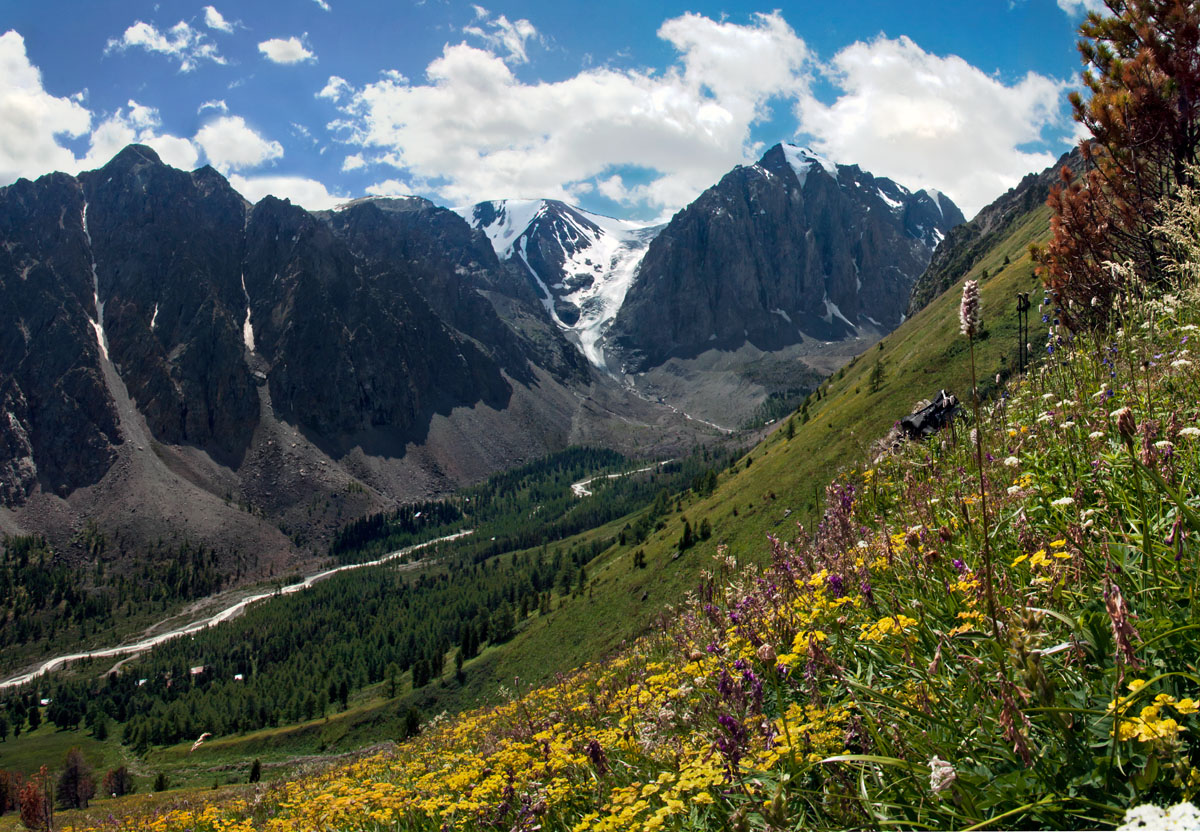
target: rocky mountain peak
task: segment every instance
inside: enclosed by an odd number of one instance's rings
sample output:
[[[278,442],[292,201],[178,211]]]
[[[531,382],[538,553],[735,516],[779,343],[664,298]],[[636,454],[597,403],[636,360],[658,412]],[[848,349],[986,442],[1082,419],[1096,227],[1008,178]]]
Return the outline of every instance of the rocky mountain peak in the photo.
[[[642,372],[674,356],[692,358],[708,350],[734,350],[746,342],[767,351],[808,340],[828,341],[887,333],[900,323],[911,287],[945,233],[962,221],[962,214],[945,196],[912,191],[884,177],[875,176],[856,165],[838,165],[805,148],[781,143],[769,149],[755,165],[737,167],[674,217],[649,246],[636,278],[609,333],[609,347],[621,357],[625,372]]]

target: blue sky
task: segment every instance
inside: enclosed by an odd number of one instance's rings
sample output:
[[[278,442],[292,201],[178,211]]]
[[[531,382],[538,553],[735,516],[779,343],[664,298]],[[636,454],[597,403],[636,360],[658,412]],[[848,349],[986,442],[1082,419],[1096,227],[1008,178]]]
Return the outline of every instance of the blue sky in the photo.
[[[778,140],[807,144],[838,162],[853,163],[912,188],[936,187],[950,194],[970,215],[1030,171],[1044,167],[1071,145],[1075,132],[1064,99],[1079,74],[1075,29],[1089,0],[1030,0],[790,2],[780,8],[742,3],[544,0],[468,3],[445,0],[333,0],[104,2],[0,0],[0,184],[47,171],[96,168],[129,141],[144,141],[180,168],[212,163],[253,201],[270,191],[315,209],[367,194],[419,193],[447,206],[501,197],[559,197],[607,214],[645,219],[668,217],[735,164],[752,161]]]

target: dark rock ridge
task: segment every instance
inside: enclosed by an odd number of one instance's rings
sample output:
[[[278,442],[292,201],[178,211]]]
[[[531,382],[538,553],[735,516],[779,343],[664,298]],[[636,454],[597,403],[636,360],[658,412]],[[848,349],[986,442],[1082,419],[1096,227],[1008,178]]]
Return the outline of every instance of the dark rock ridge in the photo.
[[[73,176],[54,174],[0,188],[0,532],[55,532],[61,543],[86,516],[111,521],[130,545],[187,527],[199,535],[229,530],[232,545],[280,546],[281,530],[314,548],[344,516],[448,488],[575,441],[611,441],[604,427],[618,413],[637,413],[645,442],[693,440],[695,431],[610,386],[601,391],[581,353],[561,334],[518,267],[500,262],[487,237],[456,214],[421,199],[360,200],[335,211],[313,213],[270,196],[252,207],[212,167],[186,172],[165,166],[150,148],[133,145],[100,169]]]
[[[885,334],[900,324],[914,282],[928,264],[932,251],[950,230],[964,221],[961,213],[947,197],[934,191],[912,192],[886,178],[872,176],[855,165],[834,165],[801,148],[776,144],[755,165],[737,167],[678,214],[651,242],[636,277],[608,333],[608,352],[618,355],[624,372],[643,372],[673,357],[690,358],[710,349],[731,350],[747,343],[764,350],[774,350],[809,339],[829,341],[855,337],[861,331]]]
[[[1079,173],[1084,164],[1081,152],[1076,148],[1062,156],[1059,160],[1042,172],[1028,174],[1013,188],[979,211],[971,221],[952,229],[934,253],[926,270],[913,286],[906,314],[912,316],[961,278],[1000,240],[1009,235],[1017,223],[1034,210],[1044,205],[1053,185],[1060,181],[1060,171],[1065,166]]]

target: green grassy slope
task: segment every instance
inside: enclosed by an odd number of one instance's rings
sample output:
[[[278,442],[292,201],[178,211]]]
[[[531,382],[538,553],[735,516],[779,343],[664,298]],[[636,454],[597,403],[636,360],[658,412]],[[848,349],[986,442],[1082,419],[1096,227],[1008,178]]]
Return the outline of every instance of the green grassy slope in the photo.
[[[861,466],[871,445],[918,401],[944,388],[963,397],[970,386],[966,341],[957,335],[961,280],[990,274],[981,284],[986,337],[976,345],[980,380],[1010,371],[1017,355],[1015,292],[1038,289],[1027,247],[1048,237],[1048,210],[1039,207],[1013,226],[1013,230],[949,290],[824,385],[822,399],[811,403],[807,423],[796,417],[794,438],[786,439],[786,421],[731,469],[721,472],[716,490],[704,499],[688,493],[664,520],[666,526],[639,545],[612,545],[587,566],[588,588],[582,595],[555,596],[550,614],[532,613],[509,643],[489,647],[465,666],[464,683],[455,682],[449,656],[444,681],[390,700],[382,683],[353,696],[349,710],[323,720],[212,740],[192,754],[186,745],[153,751],[137,769],[146,777],[165,770],[176,785],[200,786],[243,779],[252,758],[262,758],[265,778],[283,777],[302,765],[399,737],[408,707],[415,705],[426,716],[498,700],[500,687],[525,689],[616,651],[622,642],[643,633],[698,584],[721,543],[737,558],[764,561],[769,557],[768,534],[791,539],[799,522],[812,529],[826,485],[838,470]],[[0,743],[0,768],[34,769],[36,761],[59,765],[68,745],[80,744],[99,770],[122,753],[115,737],[102,744],[43,728],[46,742],[20,742],[21,753]],[[596,539],[615,541],[623,526],[636,520],[635,514],[555,544],[550,549],[589,546]],[[685,517],[694,528],[707,517],[713,535],[679,556],[677,546]],[[1046,331],[1035,308],[1030,339],[1038,350]],[[884,380],[878,392],[870,392],[870,376],[877,360],[884,365]],[[632,557],[639,547],[645,553],[647,568],[635,568]]]

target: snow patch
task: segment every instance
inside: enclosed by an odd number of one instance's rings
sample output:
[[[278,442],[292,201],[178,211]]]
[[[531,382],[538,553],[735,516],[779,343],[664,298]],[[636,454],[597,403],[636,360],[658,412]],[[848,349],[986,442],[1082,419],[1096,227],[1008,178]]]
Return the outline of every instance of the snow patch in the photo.
[[[944,219],[944,212],[942,206],[942,193],[936,189],[932,188],[924,188],[921,192],[928,196],[933,202],[939,211],[939,213]]]
[[[96,311],[96,319],[88,318],[95,333],[99,349],[104,360],[109,360],[109,355],[106,334],[103,327],[103,320],[104,304],[100,301],[98,289],[98,278],[88,223],[88,203],[85,199],[83,206],[81,222],[88,248],[91,273],[93,279],[94,299],[94,304]]]
[[[474,227],[483,229],[498,257],[502,260],[512,257],[517,240],[524,233],[545,207],[545,200],[523,200],[510,199],[496,201],[489,203],[497,215],[491,224],[485,225],[476,220],[475,212],[477,205],[450,209],[462,216]]]
[[[790,317],[784,309],[777,308],[770,310],[771,314],[777,315],[781,317],[791,325],[792,321]]]
[[[837,165],[825,158],[820,156],[808,148],[783,143],[782,148],[785,158],[794,171],[802,187],[804,186],[809,171],[813,169],[814,165],[820,167],[836,181],[838,177]]]
[[[903,208],[903,201],[892,199],[881,189],[877,189],[878,196],[888,205],[891,210],[895,211]]]
[[[246,309],[245,318],[243,324],[243,337],[244,343],[248,351],[252,353],[256,352],[254,335],[251,320],[251,309],[250,300],[243,273],[241,276],[241,284],[246,304]]]
[[[159,305],[156,301],[155,305],[150,323],[150,328],[153,332],[156,328],[157,317],[159,310]]]
[[[822,318],[827,324],[832,324],[835,317],[839,318],[856,331],[857,327],[846,318],[837,305],[829,299],[827,295],[822,299],[826,310]]]

